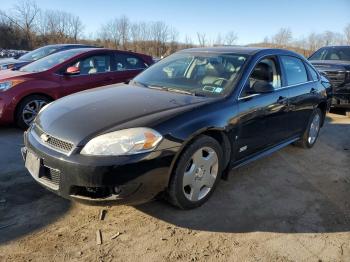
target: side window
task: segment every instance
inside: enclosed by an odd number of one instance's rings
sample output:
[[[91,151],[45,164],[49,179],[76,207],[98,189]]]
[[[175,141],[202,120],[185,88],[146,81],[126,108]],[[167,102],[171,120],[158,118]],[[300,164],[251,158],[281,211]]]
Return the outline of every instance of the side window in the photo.
[[[259,82],[265,82],[272,85],[275,89],[277,89],[281,87],[281,80],[278,66],[276,62],[275,58],[271,57],[267,58],[265,58],[260,61],[255,67],[250,75],[245,87],[241,94],[241,97],[244,97],[250,95],[254,93],[254,85]]]
[[[115,55],[116,61],[116,69],[117,71],[134,70],[144,69],[149,66],[142,60],[142,59],[130,54],[124,54],[120,53]]]
[[[107,54],[103,54],[105,55],[96,55],[81,59],[77,61],[72,65],[78,68],[79,68],[80,74],[78,75],[90,75],[99,73],[110,72],[111,70],[111,57]]]
[[[293,85],[303,83],[308,81],[308,79],[306,69],[303,62],[298,58],[289,56],[281,56],[281,59],[282,65],[286,74],[287,85]]]
[[[317,81],[319,79],[318,76],[317,72],[308,64],[306,64],[307,67],[313,81]]]

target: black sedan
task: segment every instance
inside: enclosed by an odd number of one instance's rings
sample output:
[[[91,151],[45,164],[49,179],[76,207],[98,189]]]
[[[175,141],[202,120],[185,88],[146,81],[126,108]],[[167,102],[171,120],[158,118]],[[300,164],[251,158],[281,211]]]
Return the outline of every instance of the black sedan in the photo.
[[[327,110],[327,98],[326,89],[331,84],[323,77],[300,55],[286,50],[249,48],[200,48],[180,51],[158,62],[140,74],[128,84],[108,86],[71,95],[50,104],[42,109],[31,127],[25,134],[25,146],[22,150],[26,166],[33,178],[40,184],[61,196],[90,203],[122,203],[137,204],[161,195],[174,205],[184,209],[195,208],[207,201],[222,176],[226,175],[230,169],[241,166],[293,143],[309,149],[315,144]]]
[[[53,45],[49,45],[39,48],[20,56],[13,58],[6,58],[0,59],[0,70],[13,69],[18,69],[32,62],[40,59],[54,53],[71,49],[78,48],[84,48],[95,47],[93,46],[86,45],[80,44],[57,44]]]

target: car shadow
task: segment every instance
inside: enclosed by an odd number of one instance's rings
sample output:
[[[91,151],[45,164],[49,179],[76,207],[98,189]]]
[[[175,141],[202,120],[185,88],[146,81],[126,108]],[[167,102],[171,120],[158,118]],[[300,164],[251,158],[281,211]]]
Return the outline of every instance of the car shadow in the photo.
[[[310,150],[303,149],[293,146],[289,146],[280,151],[246,166],[231,171],[228,181],[220,181],[218,187],[209,201],[199,208],[188,211],[179,210],[162,201],[156,201],[135,207],[145,213],[177,226],[195,230],[218,232],[233,232],[237,233],[262,231],[267,232],[296,233],[350,232],[350,200],[349,196],[350,188],[350,152],[345,149],[350,147],[350,120],[344,124],[334,124],[327,120],[326,128],[322,129],[318,143]]]
[[[0,245],[31,233],[52,223],[64,215],[70,208],[70,202],[59,197],[46,190],[35,182],[25,169],[22,158],[20,153],[20,149],[23,143],[22,137],[23,133],[21,130],[10,128],[0,128]]]

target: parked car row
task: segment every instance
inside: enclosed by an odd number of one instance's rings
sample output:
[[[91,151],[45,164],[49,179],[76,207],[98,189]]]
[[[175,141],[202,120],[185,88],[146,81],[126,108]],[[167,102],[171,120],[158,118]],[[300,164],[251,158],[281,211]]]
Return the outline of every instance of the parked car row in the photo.
[[[3,58],[16,57],[20,56],[28,52],[24,50],[18,50],[4,49],[0,49],[0,58]]]
[[[38,49],[25,55],[27,65],[9,70],[0,71],[0,123],[15,123],[22,128],[26,129],[31,123],[39,111],[48,103],[61,97],[84,90],[96,87],[129,81],[144,69],[153,63],[152,57],[146,55],[128,52],[98,48],[88,48],[75,45],[66,46],[49,46]],[[39,59],[44,53],[49,55]],[[29,64],[29,58],[36,61],[30,63]]]
[[[23,66],[47,56],[55,53],[71,49],[82,48],[84,48],[95,47],[93,46],[77,44],[58,44],[56,45],[49,45],[45,46],[24,54],[18,54],[15,56],[11,58],[5,59],[0,59],[0,70],[13,69],[18,69]]]
[[[197,48],[180,51],[161,60],[151,66],[152,58],[144,55],[105,49],[74,49],[50,55],[17,70],[8,70],[2,74],[0,99],[2,116],[23,126],[31,124],[24,136],[25,145],[22,149],[25,165],[34,179],[44,187],[63,197],[90,203],[141,203],[160,195],[179,208],[187,209],[198,207],[208,200],[221,178],[232,168],[239,167],[293,143],[305,148],[312,148],[316,142],[328,109],[329,99],[327,92],[331,86],[329,80],[321,74],[302,56],[288,50],[232,47],[228,48]],[[96,86],[104,86],[67,96],[66,95]],[[107,85],[118,82],[127,82],[119,85]],[[50,100],[64,97],[47,105]]]

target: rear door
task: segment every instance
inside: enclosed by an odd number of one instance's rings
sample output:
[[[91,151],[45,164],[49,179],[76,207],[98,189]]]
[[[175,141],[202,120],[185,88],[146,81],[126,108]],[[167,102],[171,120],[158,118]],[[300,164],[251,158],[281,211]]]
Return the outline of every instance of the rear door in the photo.
[[[129,82],[132,79],[138,74],[148,67],[148,64],[140,57],[134,54],[122,52],[114,52],[114,59],[116,67],[116,69],[114,75],[114,79],[115,83]]]
[[[280,62],[282,66],[283,82],[284,88],[288,89],[290,97],[289,101],[290,107],[290,118],[288,135],[293,136],[298,135],[303,132],[307,124],[316,102],[315,99],[317,91],[317,73],[314,81],[312,74],[308,71],[304,62],[299,58],[292,56],[284,56],[280,56]]]
[[[277,57],[272,56],[260,60],[255,67],[239,97],[239,111],[240,115],[239,134],[237,139],[238,143],[238,151],[236,155],[238,160],[258,152],[285,139],[288,126],[288,90],[281,88],[281,72],[279,63]],[[276,89],[272,92],[266,93],[253,93],[252,88],[255,81],[265,81],[270,83]]]
[[[78,59],[72,63],[61,70],[60,73],[62,75],[61,79],[62,89],[62,95],[68,95],[77,92],[92,88],[98,87],[115,83],[115,66],[113,57],[113,53],[107,52],[105,53],[101,53],[89,55],[83,57]],[[79,68],[79,74],[75,75],[65,75],[64,72],[70,66],[74,66]]]

